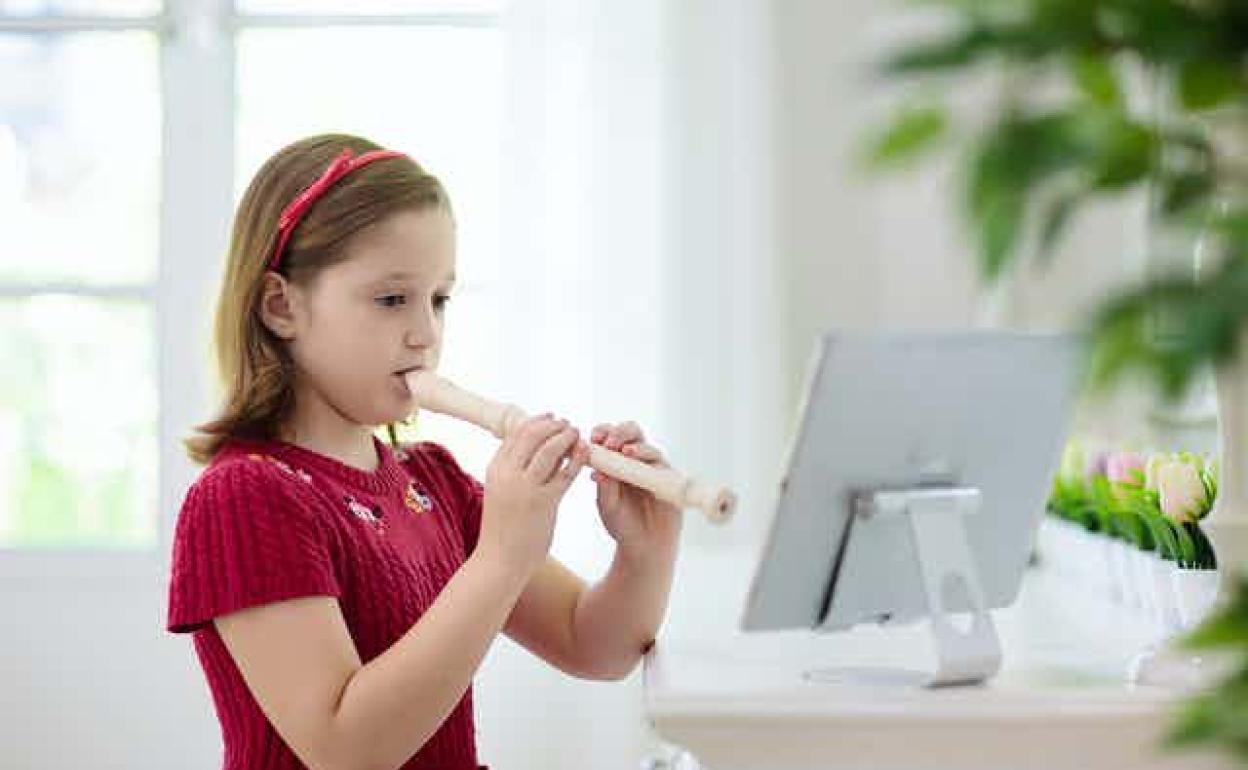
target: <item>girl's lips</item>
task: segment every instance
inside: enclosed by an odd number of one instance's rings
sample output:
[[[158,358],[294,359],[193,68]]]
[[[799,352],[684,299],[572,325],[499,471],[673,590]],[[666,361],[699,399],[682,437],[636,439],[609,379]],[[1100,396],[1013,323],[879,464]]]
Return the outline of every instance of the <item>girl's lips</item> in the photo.
[[[393,376],[397,378],[400,384],[400,386],[410,397],[410,388],[407,381],[407,375],[412,372],[420,370],[423,367],[411,367],[406,369],[395,372]]]

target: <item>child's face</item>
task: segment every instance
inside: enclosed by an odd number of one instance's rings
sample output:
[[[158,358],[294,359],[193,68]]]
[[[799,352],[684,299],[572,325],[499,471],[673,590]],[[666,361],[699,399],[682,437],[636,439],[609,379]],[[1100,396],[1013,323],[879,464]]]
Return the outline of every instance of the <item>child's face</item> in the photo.
[[[446,300],[455,279],[454,221],[444,209],[439,208],[397,213],[351,239],[345,260],[322,271],[308,287],[294,290],[292,306],[294,333],[289,345],[300,379],[297,389],[300,398],[310,396],[321,399],[347,420],[370,427],[409,417],[416,405],[401,374],[415,368],[436,369],[440,354]]]

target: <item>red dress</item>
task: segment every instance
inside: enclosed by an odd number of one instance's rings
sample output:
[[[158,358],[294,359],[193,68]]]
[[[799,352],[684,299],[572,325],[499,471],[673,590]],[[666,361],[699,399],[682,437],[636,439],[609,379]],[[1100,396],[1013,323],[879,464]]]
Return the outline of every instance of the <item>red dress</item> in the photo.
[[[227,443],[188,491],[178,518],[173,548],[167,629],[176,633],[191,633],[222,727],[225,770],[301,770],[305,767],[277,734],[251,694],[217,632],[213,618],[245,608],[305,596],[336,596],[361,660],[366,663],[386,650],[416,623],[475,546],[481,522],[482,486],[461,468],[447,450],[433,443],[414,444],[397,453],[374,437],[380,462],[375,472],[365,472],[318,453],[286,443],[237,440]],[[401,770],[477,770],[471,686],[448,718]]]

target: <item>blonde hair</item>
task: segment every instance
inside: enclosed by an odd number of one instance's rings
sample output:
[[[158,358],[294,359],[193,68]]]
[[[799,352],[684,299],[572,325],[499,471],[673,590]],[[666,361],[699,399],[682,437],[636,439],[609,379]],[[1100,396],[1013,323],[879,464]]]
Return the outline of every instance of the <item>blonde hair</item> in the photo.
[[[286,146],[265,162],[251,181],[238,206],[215,316],[214,347],[218,373],[225,395],[221,413],[183,441],[191,460],[203,464],[209,462],[230,438],[274,439],[291,412],[294,403],[293,366],[285,344],[262,323],[259,308],[265,274],[278,237],[278,221],[283,209],[321,175],[338,154],[347,148],[358,154],[382,148],[366,139],[343,134],[328,134],[306,138]],[[342,261],[352,236],[400,211],[440,207],[450,210],[449,198],[440,182],[409,158],[403,157],[372,162],[339,180],[314,203],[296,227],[281,258],[279,272],[296,285],[309,285],[324,269]]]

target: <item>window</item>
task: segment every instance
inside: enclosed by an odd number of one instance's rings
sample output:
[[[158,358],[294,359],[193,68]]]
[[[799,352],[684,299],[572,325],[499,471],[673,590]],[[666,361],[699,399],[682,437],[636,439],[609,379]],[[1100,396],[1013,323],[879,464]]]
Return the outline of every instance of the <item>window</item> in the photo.
[[[238,9],[224,0],[117,0],[0,0],[0,148],[0,364],[0,550],[74,549],[152,551],[191,471],[179,463],[179,440],[210,404],[190,387],[197,379],[188,369],[207,373],[207,322],[235,199],[264,158],[291,140],[324,130],[359,133],[412,154],[447,184],[461,221],[461,290],[451,306],[451,332],[457,318],[471,318],[474,328],[499,328],[487,311],[495,279],[501,79],[500,2],[238,0]],[[448,346],[447,373],[468,376],[486,365],[494,336],[486,332]]]
[[[157,39],[138,22],[133,29],[0,33],[0,72],[23,74],[0,79],[0,229],[6,236],[0,251],[0,359],[5,373],[0,390],[0,547],[90,546],[151,546],[156,534],[156,410],[153,291],[157,262],[160,136]],[[7,2],[5,11],[35,10],[28,4]],[[66,3],[94,11],[91,3]]]

